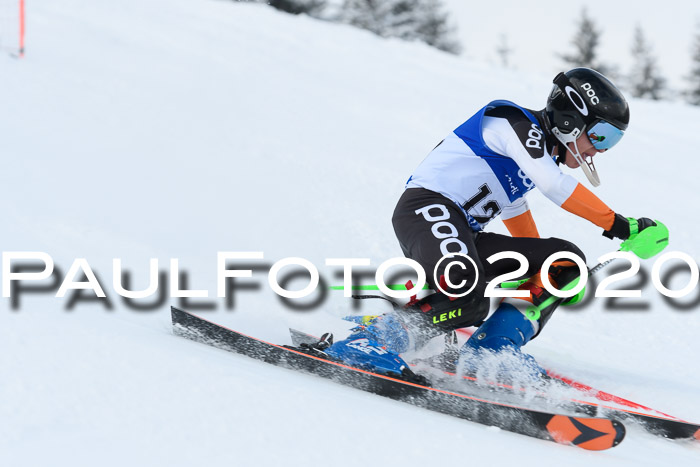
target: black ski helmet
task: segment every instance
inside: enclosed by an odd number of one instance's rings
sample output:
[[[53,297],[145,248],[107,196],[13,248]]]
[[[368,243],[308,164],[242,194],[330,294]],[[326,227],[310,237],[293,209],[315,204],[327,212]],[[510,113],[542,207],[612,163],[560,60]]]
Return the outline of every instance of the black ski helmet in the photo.
[[[596,151],[606,151],[620,141],[629,123],[629,107],[623,95],[610,81],[597,71],[587,68],[576,68],[564,73],[559,73],[553,80],[554,86],[548,98],[545,111],[551,132],[560,143],[558,161],[562,162],[567,152],[571,154],[593,186],[599,186],[601,182],[591,155],[581,154],[578,147],[578,138],[586,134]]]
[[[560,73],[553,79],[554,85],[547,101],[546,112],[552,128],[565,135],[577,129],[582,133],[599,121],[605,121],[623,131],[627,129],[629,121],[629,107],[625,98],[613,83],[600,73],[590,68],[576,68],[564,73]]]

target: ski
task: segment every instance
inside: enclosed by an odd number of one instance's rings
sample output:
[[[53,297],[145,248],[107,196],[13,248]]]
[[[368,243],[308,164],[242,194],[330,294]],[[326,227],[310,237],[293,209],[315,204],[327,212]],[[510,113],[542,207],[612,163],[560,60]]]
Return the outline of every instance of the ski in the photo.
[[[599,417],[605,417],[620,421],[633,423],[649,433],[664,438],[676,440],[695,440],[700,441],[700,425],[675,418],[664,417],[640,412],[625,408],[611,406],[599,403],[583,401],[575,399],[562,399],[558,406],[559,410],[566,410],[582,416]],[[491,393],[496,394],[518,395],[523,390],[498,383],[490,383]],[[462,376],[463,380],[477,388],[483,388],[483,383],[478,383],[475,377]],[[546,394],[541,394],[550,406],[553,402]],[[449,376],[454,378],[456,374],[449,372],[444,373]]]
[[[571,399],[562,399],[558,410],[566,410],[583,416],[598,417],[607,417],[622,421],[628,421],[638,425],[647,432],[664,438],[681,440],[686,439],[700,441],[700,425],[692,423],[670,416],[659,416],[619,407],[614,407],[602,404]],[[476,391],[486,391],[492,396],[519,396],[523,391],[504,384],[478,382],[475,377],[461,376],[462,380],[467,386]],[[290,335],[295,346],[303,344],[311,344],[318,341],[318,337],[290,328]],[[454,380],[456,376],[452,370],[432,367],[435,369],[441,371],[446,375],[446,379]],[[544,394],[545,399],[551,403],[551,399]],[[558,380],[562,377],[556,376],[553,380]],[[637,404],[638,407],[645,407]],[[474,395],[473,391],[470,395]]]
[[[528,409],[510,404],[501,403],[418,384],[362,370],[311,355],[298,349],[266,342],[221,326],[174,307],[170,307],[174,334],[199,342],[269,363],[277,366],[315,375],[352,387],[447,415],[540,439],[574,446],[588,450],[604,450],[618,445],[625,436],[625,427],[621,422],[606,418],[570,416]]]

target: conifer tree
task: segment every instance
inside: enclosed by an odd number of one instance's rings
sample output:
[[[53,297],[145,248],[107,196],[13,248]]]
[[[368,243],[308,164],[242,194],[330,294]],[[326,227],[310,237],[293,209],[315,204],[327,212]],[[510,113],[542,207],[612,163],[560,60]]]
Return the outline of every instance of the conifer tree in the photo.
[[[382,37],[394,37],[406,40],[418,40],[440,49],[453,53],[459,53],[460,47],[454,36],[454,28],[448,24],[448,14],[443,11],[443,6],[440,0],[345,0],[340,11],[340,21],[368,30]]]
[[[630,90],[632,96],[650,98],[656,100],[661,99],[665,86],[665,80],[660,74],[656,60],[647,41],[641,26],[638,25],[635,29],[633,45],[631,51],[634,62],[631,73],[628,78]]]
[[[692,62],[690,75],[688,76],[689,86],[687,90],[686,95],[688,102],[694,105],[700,105],[700,24],[693,39],[691,51],[691,58]]]
[[[267,4],[279,10],[292,14],[305,14],[316,17],[320,16],[324,9],[326,8],[327,4],[326,0],[257,0],[261,3]]]
[[[570,67],[585,67],[594,69],[604,74],[610,73],[611,69],[599,61],[597,49],[600,43],[601,32],[597,27],[593,19],[589,17],[586,8],[583,7],[578,25],[577,30],[571,42],[575,48],[574,53],[561,56]]]

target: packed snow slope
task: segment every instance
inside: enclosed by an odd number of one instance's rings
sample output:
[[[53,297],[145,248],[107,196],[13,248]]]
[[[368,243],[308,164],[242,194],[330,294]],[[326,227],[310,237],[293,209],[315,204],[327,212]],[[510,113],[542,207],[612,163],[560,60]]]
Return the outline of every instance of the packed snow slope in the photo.
[[[692,465],[700,459],[699,446],[656,439],[631,426],[624,444],[608,452],[593,453],[535,440],[459,420],[277,368],[174,337],[170,330],[168,306],[182,304],[178,298],[144,298],[150,311],[136,310],[115,293],[112,258],[120,258],[135,290],[147,288],[149,258],[156,258],[166,278],[173,257],[188,279],[179,286],[208,292],[208,298],[194,298],[184,305],[207,318],[276,342],[287,342],[288,325],[314,332],[348,329],[339,317],[354,311],[341,292],[330,292],[320,307],[296,312],[283,305],[267,284],[266,267],[285,257],[304,257],[318,267],[326,285],[340,284],[339,268],[325,266],[324,258],[370,258],[373,266],[400,254],[389,219],[408,175],[438,141],[491,99],[504,98],[531,108],[542,108],[553,76],[497,68],[442,53],[421,44],[382,39],[350,27],[282,14],[264,5],[209,0],[33,1],[27,3],[27,58],[0,57],[2,252],[47,252],[58,268],[54,278],[36,282],[45,289],[19,292],[19,304],[3,297],[0,312],[0,466],[62,465],[460,465],[486,462],[490,465]],[[528,350],[547,365],[598,387],[693,421],[700,421],[698,287],[679,303],[692,304],[683,311],[668,305],[647,280],[640,301],[649,305],[647,311],[608,311],[602,298],[579,310],[560,310]],[[697,258],[697,125],[700,109],[679,104],[631,100],[632,124],[622,143],[597,163],[604,183],[596,192],[617,211],[630,216],[648,216],[663,220],[671,230],[673,249]],[[589,265],[618,245],[600,236],[600,229],[567,214],[536,193],[528,197],[542,235],[569,238],[587,252]],[[217,251],[265,252],[251,278],[238,280],[232,309],[216,296]],[[85,258],[109,299],[96,301],[90,289],[58,299],[55,291],[76,258]],[[673,287],[681,288],[688,279],[679,274]],[[291,281],[289,288],[303,288],[305,279]],[[168,292],[167,279],[157,289]]]

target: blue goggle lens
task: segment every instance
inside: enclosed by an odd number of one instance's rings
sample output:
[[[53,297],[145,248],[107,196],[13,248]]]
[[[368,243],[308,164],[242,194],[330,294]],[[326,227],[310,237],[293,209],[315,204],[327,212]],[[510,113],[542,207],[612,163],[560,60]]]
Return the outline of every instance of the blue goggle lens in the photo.
[[[600,121],[587,130],[587,134],[589,139],[595,148],[602,151],[609,149],[619,142],[625,132],[605,121]]]

